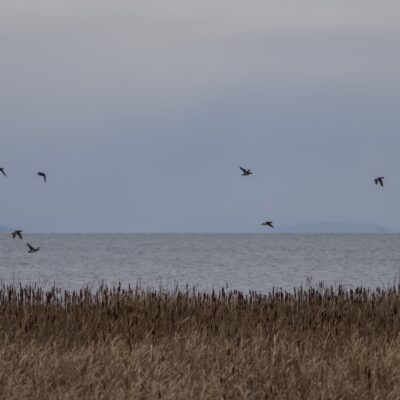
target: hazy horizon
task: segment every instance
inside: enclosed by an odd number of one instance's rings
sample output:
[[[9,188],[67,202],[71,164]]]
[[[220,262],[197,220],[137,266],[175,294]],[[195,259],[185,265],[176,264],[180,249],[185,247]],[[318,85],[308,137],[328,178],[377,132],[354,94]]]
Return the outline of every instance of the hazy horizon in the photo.
[[[98,231],[94,232],[88,231],[30,231],[24,230],[24,234],[100,234],[184,234],[197,234],[201,235],[206,234],[278,234],[327,234],[331,233],[336,234],[399,234],[400,231],[394,231],[385,226],[380,225],[362,224],[355,224],[347,222],[315,222],[317,223],[276,226],[273,229],[260,226],[259,229],[255,229],[251,231],[166,231],[145,231],[141,232],[135,231]],[[19,227],[7,227],[0,224],[0,234],[6,234],[10,233],[15,229]]]
[[[9,177],[0,177],[1,203],[0,224],[40,232],[263,232],[259,224],[268,218],[282,227],[326,221],[383,226],[395,232],[400,231],[400,218],[397,211],[400,199],[399,136],[400,68],[400,4],[394,1],[340,0],[329,5],[312,0],[229,2],[140,1],[90,2],[44,0],[13,2],[6,0],[0,16],[0,46],[2,50],[0,106],[1,136],[0,167],[4,167]],[[372,180],[377,176],[385,176],[385,188],[376,187]],[[255,175],[241,177],[239,166],[251,168]],[[49,175],[47,184],[34,174],[41,169]]]

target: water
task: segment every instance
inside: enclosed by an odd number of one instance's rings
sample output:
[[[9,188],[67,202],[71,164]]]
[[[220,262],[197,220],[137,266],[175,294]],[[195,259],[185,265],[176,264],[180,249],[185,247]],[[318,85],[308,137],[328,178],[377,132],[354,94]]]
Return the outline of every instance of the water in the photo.
[[[287,289],[306,284],[307,277],[311,277],[314,284],[323,281],[328,284],[361,285],[373,288],[395,283],[400,270],[400,235],[330,235],[266,234],[160,234],[26,235],[24,241],[13,239],[8,235],[0,235],[0,281],[7,283],[38,284],[48,287],[54,283],[66,289],[75,289],[87,285],[97,288],[103,281],[111,286],[121,282],[124,286],[138,284],[145,288],[158,288],[162,286],[169,289],[187,284],[200,290],[225,287],[247,291],[252,290],[265,292],[276,286]],[[28,254],[25,239],[42,250],[35,254]]]

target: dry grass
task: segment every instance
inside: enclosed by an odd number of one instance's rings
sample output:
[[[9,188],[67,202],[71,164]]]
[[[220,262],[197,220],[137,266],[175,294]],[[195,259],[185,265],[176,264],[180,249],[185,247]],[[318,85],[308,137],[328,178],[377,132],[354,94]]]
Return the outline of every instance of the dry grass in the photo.
[[[400,291],[396,288],[372,293],[362,289],[348,291],[319,288],[302,290],[293,293],[275,292],[265,296],[222,291],[214,294],[145,292],[140,290],[100,289],[94,293],[89,290],[71,293],[53,289],[47,292],[40,289],[2,287],[0,291],[0,398],[11,399],[263,399],[400,399]]]

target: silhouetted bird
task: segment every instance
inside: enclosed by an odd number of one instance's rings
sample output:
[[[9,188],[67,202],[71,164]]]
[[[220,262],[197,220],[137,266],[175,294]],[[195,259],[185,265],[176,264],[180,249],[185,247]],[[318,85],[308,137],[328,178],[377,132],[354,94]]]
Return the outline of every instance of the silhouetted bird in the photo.
[[[43,177],[44,181],[45,183],[47,179],[47,178],[45,173],[41,172],[38,172],[37,175]]]
[[[27,245],[29,249],[28,253],[35,253],[39,251],[40,249],[40,247],[35,248],[31,245],[28,242]]]
[[[247,170],[241,167],[239,167],[242,171],[242,173],[243,171],[242,176],[247,176],[252,174],[252,173],[251,169],[247,169]]]
[[[7,176],[4,170],[4,168],[0,168],[0,172],[6,177]]]
[[[383,188],[384,184],[383,182],[384,178],[385,177],[377,177],[379,178],[375,178],[374,181],[376,185],[380,184]]]
[[[270,226],[268,227],[274,228],[273,223],[272,221],[266,221],[261,224],[261,225],[266,226]]]
[[[12,236],[14,240],[18,235],[19,239],[23,240],[21,239],[23,239],[22,234],[22,230],[14,230],[16,231],[12,232]]]

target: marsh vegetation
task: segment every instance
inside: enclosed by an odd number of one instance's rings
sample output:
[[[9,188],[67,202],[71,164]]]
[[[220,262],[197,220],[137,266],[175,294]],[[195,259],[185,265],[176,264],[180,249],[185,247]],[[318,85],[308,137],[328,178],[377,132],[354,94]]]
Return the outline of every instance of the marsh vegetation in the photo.
[[[254,399],[400,399],[400,292],[397,287],[373,291],[361,288],[348,290],[321,287],[301,289],[292,292],[274,291],[268,294],[230,292],[198,293],[193,290],[170,292],[101,287],[96,292],[87,288],[73,293],[55,288],[45,290],[35,287],[1,287],[0,292],[0,398],[14,399]]]

